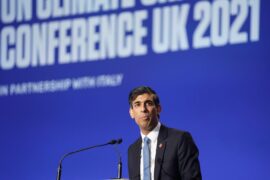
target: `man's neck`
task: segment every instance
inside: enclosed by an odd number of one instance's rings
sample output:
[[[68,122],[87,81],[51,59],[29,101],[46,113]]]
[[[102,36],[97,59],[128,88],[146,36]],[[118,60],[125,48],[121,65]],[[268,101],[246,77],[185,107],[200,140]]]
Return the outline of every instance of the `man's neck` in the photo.
[[[159,122],[158,120],[155,126],[152,126],[154,127],[150,130],[145,130],[141,129],[141,133],[146,136],[151,132],[158,126]]]

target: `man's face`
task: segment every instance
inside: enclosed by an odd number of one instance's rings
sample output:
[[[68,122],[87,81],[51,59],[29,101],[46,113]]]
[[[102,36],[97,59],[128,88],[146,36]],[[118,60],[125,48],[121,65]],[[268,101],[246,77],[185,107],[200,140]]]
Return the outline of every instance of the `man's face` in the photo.
[[[136,97],[136,98],[132,103],[132,107],[130,107],[130,114],[131,118],[133,118],[139,127],[143,134],[147,135],[147,134],[155,128],[158,122],[158,116],[161,110],[161,106],[160,105],[156,106],[153,100],[153,94],[149,94],[145,93]]]

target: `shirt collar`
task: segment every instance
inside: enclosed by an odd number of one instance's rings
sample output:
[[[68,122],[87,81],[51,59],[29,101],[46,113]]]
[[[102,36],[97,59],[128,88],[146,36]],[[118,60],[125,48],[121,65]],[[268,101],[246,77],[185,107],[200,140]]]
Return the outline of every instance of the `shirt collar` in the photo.
[[[151,141],[152,142],[158,141],[157,140],[161,124],[159,121],[157,125],[147,136]],[[144,135],[141,131],[141,136],[143,140],[146,135]]]

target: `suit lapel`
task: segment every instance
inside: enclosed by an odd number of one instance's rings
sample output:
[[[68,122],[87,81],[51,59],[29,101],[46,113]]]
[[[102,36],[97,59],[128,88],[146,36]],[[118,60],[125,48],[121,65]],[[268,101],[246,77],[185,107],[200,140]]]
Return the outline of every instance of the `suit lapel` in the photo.
[[[134,167],[133,165],[134,169],[134,175],[140,177],[140,167],[141,151],[141,147],[142,141],[140,137],[136,143],[134,151],[136,152],[133,153],[135,157],[134,158]]]
[[[166,147],[166,141],[165,141],[167,137],[168,133],[168,131],[166,127],[162,125],[161,125],[158,137],[156,153],[155,164],[154,175],[154,179],[157,180],[160,174],[161,167],[162,165],[164,152]]]

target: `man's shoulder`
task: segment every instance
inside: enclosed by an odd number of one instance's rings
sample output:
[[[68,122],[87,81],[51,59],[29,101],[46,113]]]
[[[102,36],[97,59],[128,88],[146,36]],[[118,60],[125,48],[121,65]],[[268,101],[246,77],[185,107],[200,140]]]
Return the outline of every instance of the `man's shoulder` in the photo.
[[[169,133],[169,135],[172,135],[181,136],[187,133],[188,133],[190,132],[180,129],[178,129],[170,127],[167,126],[162,124],[161,128]]]
[[[167,136],[168,134],[167,138],[171,139],[170,138],[176,139],[174,138],[179,139],[184,139],[192,137],[190,133],[189,132],[185,130],[179,129],[168,127],[164,125],[162,125],[163,131],[167,131]]]
[[[128,151],[129,151],[136,148],[141,145],[141,138],[139,137],[138,139],[129,146]]]

